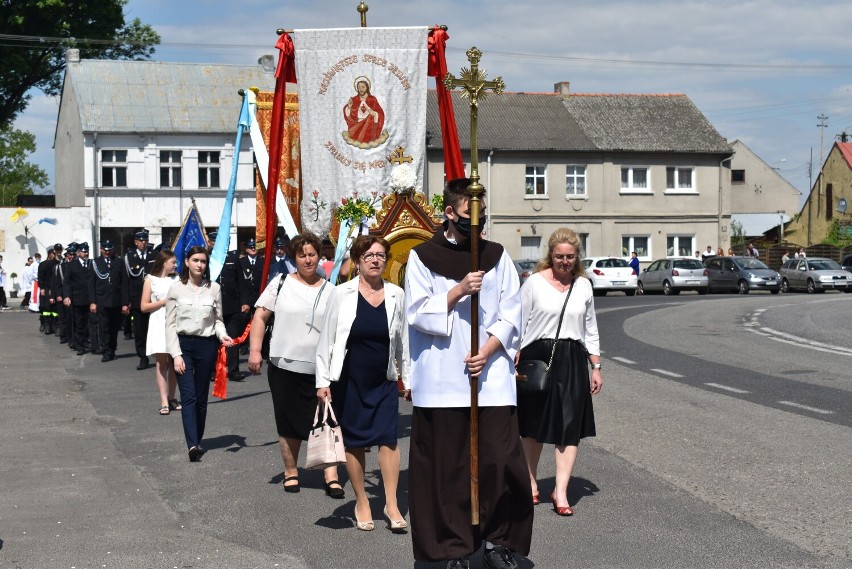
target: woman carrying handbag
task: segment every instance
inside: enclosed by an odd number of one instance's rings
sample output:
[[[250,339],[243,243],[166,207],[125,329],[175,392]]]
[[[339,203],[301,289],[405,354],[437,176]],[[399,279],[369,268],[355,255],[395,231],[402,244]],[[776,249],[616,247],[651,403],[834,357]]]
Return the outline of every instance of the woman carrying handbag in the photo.
[[[518,393],[518,410],[519,428],[528,465],[534,504],[539,504],[540,500],[536,477],[538,464],[544,443],[555,445],[556,483],[552,498],[554,511],[561,516],[571,516],[574,512],[568,501],[567,489],[577,455],[579,439],[596,435],[591,395],[599,393],[602,383],[599,338],[593,299],[593,286],[584,276],[580,240],[576,233],[561,227],[549,239],[547,256],[539,263],[538,271],[529,277],[521,290],[524,330],[517,366],[524,369],[524,361],[535,360],[548,364],[546,379],[540,392],[520,387]]]

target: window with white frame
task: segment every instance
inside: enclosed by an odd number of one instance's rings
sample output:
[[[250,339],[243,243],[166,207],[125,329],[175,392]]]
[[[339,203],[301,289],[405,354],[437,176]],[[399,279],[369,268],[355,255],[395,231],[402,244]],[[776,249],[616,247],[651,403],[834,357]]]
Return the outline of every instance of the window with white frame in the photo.
[[[632,251],[636,251],[639,258],[650,259],[649,239],[650,240],[649,236],[622,236],[622,256],[629,257]]]
[[[666,187],[667,191],[693,192],[695,190],[694,175],[694,168],[688,167],[666,167]]]
[[[526,166],[525,185],[525,196],[547,196],[546,185],[545,166]]]
[[[198,151],[198,172],[199,188],[220,188],[220,179],[219,175],[220,171],[220,151]]]
[[[106,188],[113,187],[127,187],[127,150],[101,150],[101,185]]]
[[[536,260],[540,259],[542,254],[541,251],[541,236],[521,236],[521,259]]]
[[[645,193],[650,192],[650,173],[648,167],[621,167],[621,187],[622,191],[632,191]]]
[[[180,188],[182,183],[181,173],[182,163],[181,165],[182,152],[173,150],[160,150],[160,188]]]
[[[586,196],[586,166],[572,166],[570,165],[566,167],[566,197],[582,197]]]
[[[691,257],[695,249],[695,238],[691,235],[669,235],[667,238],[667,256],[680,256]]]

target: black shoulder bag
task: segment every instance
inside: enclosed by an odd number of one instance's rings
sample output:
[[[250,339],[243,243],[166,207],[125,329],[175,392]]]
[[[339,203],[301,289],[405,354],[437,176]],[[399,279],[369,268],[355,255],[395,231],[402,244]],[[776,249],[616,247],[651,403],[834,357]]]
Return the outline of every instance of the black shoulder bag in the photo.
[[[562,322],[567,304],[576,283],[576,278],[566,296],[560,315],[556,336],[553,341],[553,345],[549,361],[546,363],[540,360],[527,360],[519,361],[516,367],[516,373],[517,387],[520,392],[533,393],[541,393],[549,391],[549,373],[554,357],[557,345]]]
[[[261,355],[263,360],[268,360],[270,351],[270,343],[275,321],[275,314],[273,309],[272,314],[267,321],[261,348]],[[280,292],[287,274],[286,272],[282,272],[276,294],[276,305],[277,303],[277,298]]]

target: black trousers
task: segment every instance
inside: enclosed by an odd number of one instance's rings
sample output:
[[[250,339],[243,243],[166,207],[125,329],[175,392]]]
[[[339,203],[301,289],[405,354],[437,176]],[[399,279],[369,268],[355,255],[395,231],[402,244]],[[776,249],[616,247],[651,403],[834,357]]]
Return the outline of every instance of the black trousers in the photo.
[[[73,344],[73,324],[72,307],[66,307],[62,302],[57,302],[56,304],[59,317],[58,319],[60,336],[60,340],[64,340]]]
[[[121,313],[121,307],[99,307],[97,311],[97,320],[99,335],[100,349],[106,353],[110,353],[114,355],[117,348],[117,338],[121,325],[122,314]]]
[[[73,346],[79,350],[89,348],[95,351],[99,346],[98,339],[97,318],[89,312],[89,305],[72,305],[73,320],[74,324],[73,331]]]
[[[146,346],[149,318],[151,313],[144,313],[138,308],[131,308],[133,331],[136,353],[139,358],[147,357],[146,350]]]
[[[245,313],[238,312],[223,316],[227,334],[232,338],[236,339],[242,334],[252,317],[251,312]],[[240,345],[236,345],[226,349],[228,372],[230,374],[239,371],[239,357]]]

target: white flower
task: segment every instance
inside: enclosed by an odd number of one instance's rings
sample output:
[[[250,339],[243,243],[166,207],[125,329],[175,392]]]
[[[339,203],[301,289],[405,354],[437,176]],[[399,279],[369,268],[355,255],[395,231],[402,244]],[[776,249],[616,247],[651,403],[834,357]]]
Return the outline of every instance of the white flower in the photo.
[[[394,166],[391,172],[391,179],[390,186],[393,191],[398,192],[413,189],[417,182],[417,176],[410,164],[406,163]]]

